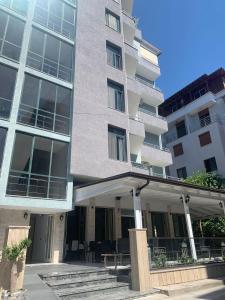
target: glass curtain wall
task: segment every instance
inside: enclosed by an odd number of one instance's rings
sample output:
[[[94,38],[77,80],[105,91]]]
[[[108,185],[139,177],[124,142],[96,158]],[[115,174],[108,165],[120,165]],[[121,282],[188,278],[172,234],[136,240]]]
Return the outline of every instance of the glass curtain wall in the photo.
[[[8,119],[10,115],[14,92],[16,78],[17,72],[16,70],[5,66],[0,64],[0,118],[4,119]]]
[[[5,144],[6,137],[7,133],[7,129],[0,127],[0,176],[1,174],[1,170],[3,157]]]
[[[13,152],[9,177],[8,179],[7,194],[10,195],[25,196],[41,198],[66,199],[67,177],[68,151],[68,144],[66,143],[37,136],[33,136],[18,132],[17,131]]]
[[[30,40],[28,55],[27,60],[27,65],[33,68],[63,80],[71,82],[72,81],[73,67],[73,59],[74,51],[73,46],[56,38],[37,29],[33,28]]]
[[[0,0],[0,5],[6,6],[6,7],[15,11],[20,14],[25,15],[27,14],[28,4],[28,0]]]
[[[9,15],[2,11],[0,11],[0,55],[11,59],[17,61],[19,60],[20,56],[22,42],[24,29],[24,22],[15,17]]]
[[[47,27],[52,30],[58,33],[63,35],[72,40],[74,39],[75,31],[75,9],[71,6],[64,2],[60,0],[37,0],[36,3],[34,15],[34,20],[42,25]]]
[[[71,91],[68,89],[38,78],[26,74],[23,89],[19,110],[18,121],[19,122],[32,126],[68,135],[70,127],[70,123],[72,95]]]

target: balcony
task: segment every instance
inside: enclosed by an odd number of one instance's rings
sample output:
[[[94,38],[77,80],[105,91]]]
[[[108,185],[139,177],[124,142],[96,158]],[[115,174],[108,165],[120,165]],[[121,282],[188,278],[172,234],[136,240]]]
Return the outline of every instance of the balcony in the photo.
[[[155,64],[149,60],[141,56],[139,56],[137,68],[137,73],[141,75],[143,77],[147,78],[148,80],[155,81],[160,75],[160,70],[159,66]]]
[[[139,84],[134,78],[128,77],[127,79],[127,83],[128,101],[128,106],[129,114],[132,116],[136,116],[140,102],[141,98],[139,88]]]
[[[145,137],[145,127],[143,122],[138,118],[134,118],[130,117],[129,120],[129,128],[130,134],[141,137],[142,141],[142,143]]]
[[[136,30],[136,19],[130,15],[125,11],[123,11],[123,28],[125,40],[131,43],[134,39],[135,34]]]
[[[134,47],[128,43],[125,42],[125,62],[127,74],[131,75],[132,77],[136,73],[136,69],[138,60],[138,49]]]
[[[145,125],[145,128],[151,132],[155,134],[160,135],[168,131],[168,125],[166,119],[160,116],[158,116],[154,113],[149,111],[142,108],[139,108],[139,117]]]
[[[141,148],[142,157],[142,161],[146,161],[147,162],[151,165],[156,165],[162,167],[164,167],[172,164],[172,157],[170,152],[169,149],[164,148],[160,148],[159,146],[151,144],[144,143]]]
[[[142,99],[148,104],[153,106],[157,106],[164,102],[164,98],[163,94],[160,89],[157,88],[153,86],[153,84],[148,80],[140,76],[136,76],[135,78],[137,82],[138,80],[139,86],[139,92]]]

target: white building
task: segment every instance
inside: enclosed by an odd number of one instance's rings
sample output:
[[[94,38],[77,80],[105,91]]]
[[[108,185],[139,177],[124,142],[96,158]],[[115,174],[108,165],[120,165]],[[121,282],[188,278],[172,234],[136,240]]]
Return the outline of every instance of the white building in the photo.
[[[27,258],[27,262],[57,262],[63,259],[64,244],[68,248],[68,243],[64,241],[64,234],[69,239],[70,233],[68,227],[75,226],[75,235],[84,232],[84,239],[90,240],[91,230],[89,212],[83,207],[74,211],[69,215],[66,229],[66,212],[73,210],[73,183],[83,182],[131,171],[145,174],[156,173],[160,176],[165,176],[165,167],[172,163],[170,152],[162,147],[161,135],[167,131],[167,120],[158,115],[158,105],[164,101],[162,92],[155,87],[155,80],[161,75],[158,63],[159,50],[144,40],[135,20],[132,15],[133,0],[53,0],[31,0],[15,1],[0,1],[0,250],[2,249],[5,231],[9,225],[31,225],[30,236],[33,242]],[[99,208],[97,218],[103,213]]]
[[[168,132],[164,135],[164,144],[171,150],[173,157],[173,165],[169,166],[168,173],[172,176],[176,176],[181,178],[185,178],[192,175],[196,171],[216,172],[221,176],[225,177],[225,87],[225,72],[222,68],[209,75],[204,75],[199,78],[172,96],[161,105],[160,109],[160,113],[167,118],[169,128]]]

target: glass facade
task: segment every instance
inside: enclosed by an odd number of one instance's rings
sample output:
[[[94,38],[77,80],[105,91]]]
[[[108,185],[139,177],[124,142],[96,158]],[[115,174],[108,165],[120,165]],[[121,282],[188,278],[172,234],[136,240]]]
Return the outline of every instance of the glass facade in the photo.
[[[17,61],[19,60],[20,56],[22,42],[24,29],[24,22],[15,17],[11,16],[0,10],[0,55],[11,59]]]
[[[71,82],[73,77],[72,75],[73,69],[73,61],[74,51],[73,46],[58,39],[42,31],[33,28],[30,40],[28,55],[27,60],[27,65],[33,68],[63,80]]]
[[[14,92],[17,72],[16,70],[6,66],[0,64],[0,118],[3,119],[8,119],[10,115]]]
[[[34,136],[19,132],[17,132],[13,152],[11,165],[7,189],[7,194],[10,195],[25,196],[41,198],[66,199],[67,175],[68,153],[68,144],[60,141],[53,140],[38,136]]]
[[[3,157],[5,145],[5,141],[7,132],[7,129],[0,127],[0,176],[1,174],[1,170]]]
[[[6,7],[15,11],[20,14],[25,15],[27,14],[28,4],[28,0],[0,0],[0,5],[6,6]]]
[[[18,122],[26,124],[32,126],[68,135],[69,134],[72,96],[71,90],[68,89],[38,78],[26,74],[21,99],[20,108],[19,106]]]
[[[54,31],[65,36],[70,39],[74,40],[75,30],[75,9],[69,5],[60,0],[36,0],[36,4],[34,16],[34,20],[44,26],[45,26]]]

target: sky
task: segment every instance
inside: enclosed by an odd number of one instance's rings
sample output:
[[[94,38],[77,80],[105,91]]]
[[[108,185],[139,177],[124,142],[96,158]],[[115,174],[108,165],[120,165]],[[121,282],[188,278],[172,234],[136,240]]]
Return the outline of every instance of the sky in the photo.
[[[172,95],[200,76],[206,73],[210,73],[221,67],[225,67],[225,0],[134,0],[134,8],[133,15],[141,20],[139,22],[139,27],[143,32],[144,38],[162,51],[160,58],[161,77],[156,82],[157,86],[161,88],[165,95],[165,99]]]

